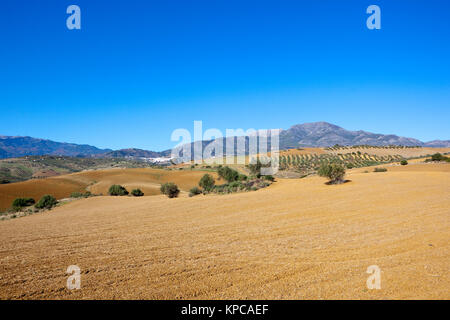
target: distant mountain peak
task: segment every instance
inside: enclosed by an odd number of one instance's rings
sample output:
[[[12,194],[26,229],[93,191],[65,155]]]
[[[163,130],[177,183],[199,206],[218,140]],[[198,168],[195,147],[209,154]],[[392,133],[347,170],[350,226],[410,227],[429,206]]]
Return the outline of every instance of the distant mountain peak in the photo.
[[[288,130],[276,129],[280,139],[279,144],[280,149],[296,148],[301,147],[326,147],[336,145],[395,145],[412,146],[435,147],[450,147],[450,140],[436,140],[425,142],[412,138],[403,137],[392,134],[383,134],[373,133],[362,130],[354,131],[350,131],[334,124],[323,121],[292,125]],[[114,151],[109,149],[100,149],[93,146],[68,143],[55,142],[50,140],[19,136],[4,136],[0,135],[0,158],[5,158],[20,157],[30,155],[51,155],[74,156],[115,157],[122,158],[126,157],[139,158],[147,158],[170,157],[172,150],[166,150],[161,152],[157,152],[133,148],[123,149]],[[257,135],[267,135],[266,131],[259,131]],[[212,140],[202,142],[203,147],[209,144]],[[234,137],[219,138],[225,140],[234,140]],[[248,136],[246,139],[246,148],[248,151]],[[191,142],[191,148],[193,151],[193,145]]]
[[[336,144],[343,145],[394,145],[417,146],[429,146],[450,147],[450,142],[437,140],[427,143],[421,141],[413,138],[402,137],[392,134],[383,134],[373,133],[362,130],[354,131],[350,131],[331,123],[322,121],[320,122],[315,122],[299,124],[293,126],[287,130],[283,130],[280,134],[280,148],[297,147],[328,147]]]
[[[110,149],[103,150],[89,145],[79,145],[71,143],[67,143],[57,142],[49,140],[24,136],[0,136],[0,158],[10,158],[34,155],[50,155],[73,156],[88,156],[100,154],[111,151]]]

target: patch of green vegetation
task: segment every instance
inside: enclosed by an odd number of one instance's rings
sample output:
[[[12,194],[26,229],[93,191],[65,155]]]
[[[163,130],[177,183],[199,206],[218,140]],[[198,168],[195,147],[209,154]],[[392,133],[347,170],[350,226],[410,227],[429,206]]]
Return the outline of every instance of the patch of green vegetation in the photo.
[[[280,156],[280,170],[292,170],[300,173],[303,175],[312,173],[318,170],[322,165],[326,164],[337,163],[342,165],[348,169],[372,166],[400,161],[405,159],[399,155],[394,155],[380,156],[366,153],[356,152],[352,152],[333,154],[309,154]],[[332,148],[329,150],[336,150]]]
[[[240,175],[239,172],[227,166],[223,166],[225,167],[220,167],[217,172],[218,172],[219,177],[223,178],[224,179],[228,182],[231,182],[239,180]]]
[[[139,197],[144,196],[144,193],[138,188],[139,189],[134,189],[131,191],[131,195],[136,196],[134,197]]]
[[[92,193],[89,191],[84,192],[86,193],[78,192],[72,192],[70,196],[70,198],[87,198],[92,196]]]
[[[194,187],[190,189],[189,196],[190,197],[201,194],[202,192],[202,190],[198,187]]]
[[[17,198],[13,201],[12,206],[12,208],[15,210],[19,210],[25,207],[35,204],[35,200],[32,198]]]
[[[129,192],[123,186],[119,185],[112,185],[109,189],[108,194],[112,196],[124,196],[129,194]]]
[[[320,166],[320,167],[318,171],[318,175],[322,177],[326,177],[330,180],[329,183],[332,184],[338,184],[343,182],[343,179],[346,171],[344,165],[339,163],[325,163]]]
[[[450,162],[450,158],[443,155],[439,153],[436,153],[431,156],[431,159],[427,159],[424,161],[429,162],[439,162],[441,161]]]
[[[215,184],[215,180],[214,179],[211,175],[207,174],[206,174],[200,179],[199,184],[199,186],[204,190],[209,191],[213,188]]]
[[[50,209],[58,204],[57,199],[50,195],[44,195],[38,202],[35,206],[36,208],[41,209]]]
[[[161,193],[166,195],[170,198],[173,198],[178,197],[180,191],[178,187],[175,183],[169,182],[161,185],[160,189]]]

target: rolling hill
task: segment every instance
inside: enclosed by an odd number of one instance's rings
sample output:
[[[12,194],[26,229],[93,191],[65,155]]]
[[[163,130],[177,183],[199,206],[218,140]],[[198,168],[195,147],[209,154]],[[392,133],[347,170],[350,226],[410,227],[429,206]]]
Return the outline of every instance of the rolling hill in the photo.
[[[385,299],[450,299],[448,265],[450,250],[450,222],[448,218],[450,178],[450,164],[416,164],[405,166],[392,166],[384,173],[364,173],[364,169],[355,169],[348,173],[349,184],[326,186],[323,178],[281,179],[269,187],[255,192],[189,197],[185,194],[174,200],[161,195],[137,198],[129,197],[96,197],[74,201],[48,212],[0,222],[0,299]],[[82,290],[66,290],[66,268],[74,264],[81,268]],[[381,290],[368,290],[366,269],[375,264],[382,270]],[[167,170],[167,174],[186,175],[192,172]]]

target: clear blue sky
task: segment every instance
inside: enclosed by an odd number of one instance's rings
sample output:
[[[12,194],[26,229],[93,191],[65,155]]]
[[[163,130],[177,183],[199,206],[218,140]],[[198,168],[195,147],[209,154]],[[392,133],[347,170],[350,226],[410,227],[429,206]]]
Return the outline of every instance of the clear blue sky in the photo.
[[[299,122],[327,121],[351,130],[361,129],[379,133],[393,133],[425,140],[450,139],[450,1],[420,0],[358,0],[282,1],[216,0],[164,1],[122,0],[118,1],[76,0],[35,1],[1,0],[0,5],[0,135],[26,135],[66,142],[83,143],[114,149],[133,147],[159,151],[174,146],[169,137],[175,128],[192,129],[194,120],[202,120],[205,128],[287,128]],[[80,5],[82,18],[82,30],[67,30],[66,25],[66,7],[71,4]],[[366,25],[366,7],[375,3],[381,7],[381,30],[367,30]]]

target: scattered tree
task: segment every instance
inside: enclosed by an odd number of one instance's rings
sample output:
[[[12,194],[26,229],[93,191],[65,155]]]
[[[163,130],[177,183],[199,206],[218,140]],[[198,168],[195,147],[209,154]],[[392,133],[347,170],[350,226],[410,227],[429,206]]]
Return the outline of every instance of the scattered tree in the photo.
[[[51,209],[52,207],[56,206],[57,202],[56,198],[50,195],[44,195],[38,202],[35,206],[38,209]]]
[[[17,209],[16,210],[20,209],[24,207],[30,206],[34,204],[35,204],[35,200],[32,198],[17,198],[13,201],[12,205],[13,209]]]
[[[161,185],[160,191],[164,194],[168,196],[169,198],[173,198],[177,197],[180,191],[177,186],[177,185],[171,182],[169,182]]]
[[[202,193],[202,190],[201,189],[197,187],[194,187],[190,189],[189,196],[190,197],[197,195]]]
[[[129,194],[129,193],[123,186],[119,185],[112,185],[109,189],[108,194],[112,196],[124,196]]]
[[[226,166],[219,168],[218,171],[219,176],[229,182],[237,181],[238,180],[240,175],[239,172],[227,166]]]
[[[206,174],[200,179],[199,184],[199,186],[204,190],[209,191],[213,188],[215,184],[215,180],[214,179],[211,175],[207,174]]]
[[[331,184],[338,184],[344,182],[343,178],[345,174],[345,167],[342,165],[337,163],[333,163],[327,164],[323,163],[319,168],[318,172],[319,176],[326,177],[331,180],[328,182]]]

